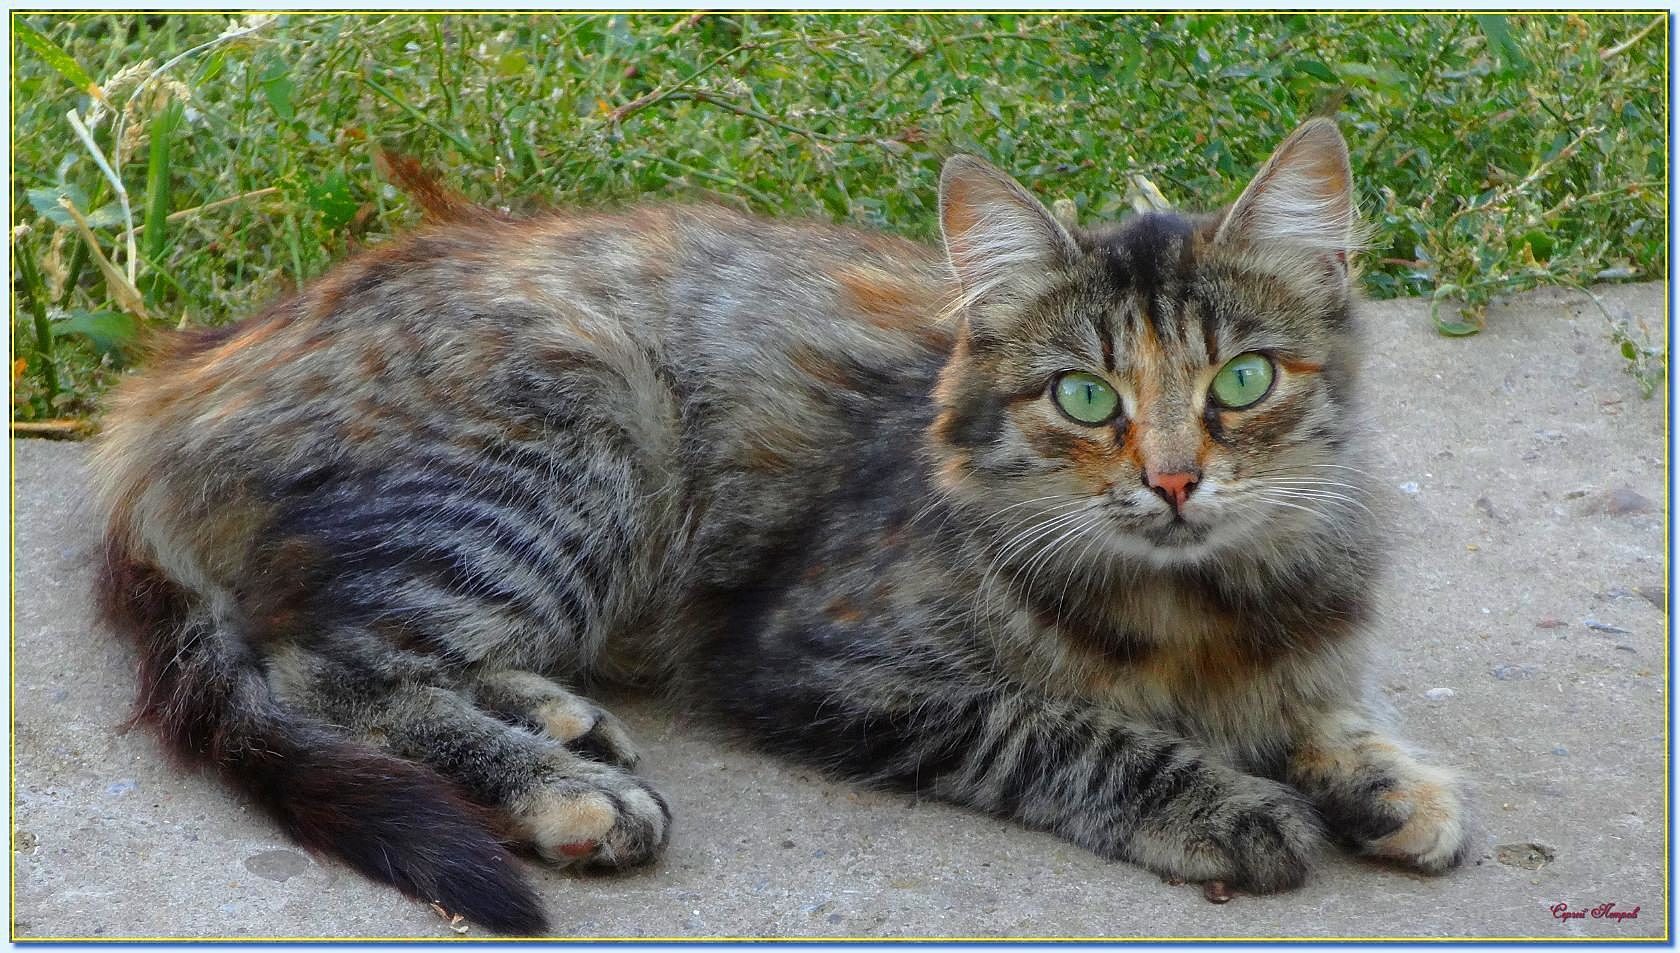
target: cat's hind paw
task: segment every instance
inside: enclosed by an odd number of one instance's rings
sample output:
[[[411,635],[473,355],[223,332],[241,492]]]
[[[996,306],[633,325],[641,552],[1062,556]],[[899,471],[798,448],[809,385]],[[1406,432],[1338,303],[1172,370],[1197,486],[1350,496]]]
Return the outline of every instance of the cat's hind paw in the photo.
[[[568,693],[561,693],[542,702],[532,714],[546,733],[580,755],[628,769],[634,768],[640,762],[640,755],[627,730],[617,717],[585,698]]]
[[[619,719],[591,700],[569,690],[557,682],[537,673],[513,669],[498,669],[475,673],[470,684],[475,703],[505,719],[537,730],[584,757],[630,770],[640,762],[640,755],[627,730]]]
[[[529,794],[513,813],[522,833],[544,859],[559,865],[578,863],[590,866],[613,867],[635,867],[655,859],[669,840],[671,814],[663,798],[644,782],[622,771],[604,767],[579,774],[555,778]]]

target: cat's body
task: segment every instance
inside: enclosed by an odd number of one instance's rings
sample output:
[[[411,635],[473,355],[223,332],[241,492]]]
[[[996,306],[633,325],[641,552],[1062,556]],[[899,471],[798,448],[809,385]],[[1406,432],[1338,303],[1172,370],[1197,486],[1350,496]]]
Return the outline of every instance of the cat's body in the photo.
[[[1345,192],[1345,150],[1328,124],[1308,124],[1225,217],[1145,216],[1101,233],[1069,234],[1003,176],[971,160],[952,161],[941,196],[948,251],[827,225],[770,223],[718,209],[675,207],[508,222],[489,215],[435,227],[354,260],[247,323],[182,339],[119,398],[100,451],[111,528],[106,604],[142,646],[142,710],[181,750],[221,765],[302,841],[501,930],[533,930],[542,918],[489,831],[499,827],[550,859],[636,864],[661,849],[671,820],[662,800],[630,772],[635,757],[617,721],[536,672],[576,685],[597,677],[668,686],[770,747],[861,779],[905,786],[1053,830],[1091,849],[1175,875],[1270,890],[1300,883],[1323,826],[1364,850],[1439,871],[1462,854],[1461,803],[1452,781],[1385,739],[1361,700],[1362,642],[1380,539],[1365,507],[1350,394],[1356,360],[1345,255],[1350,220],[1316,208],[1345,245],[1277,249],[1275,189],[1338,157]],[[1217,407],[1205,392],[1223,361],[1262,352],[1276,380],[1250,410]],[[1100,426],[1083,424],[1058,401],[1102,398],[1111,384],[1117,404]]]

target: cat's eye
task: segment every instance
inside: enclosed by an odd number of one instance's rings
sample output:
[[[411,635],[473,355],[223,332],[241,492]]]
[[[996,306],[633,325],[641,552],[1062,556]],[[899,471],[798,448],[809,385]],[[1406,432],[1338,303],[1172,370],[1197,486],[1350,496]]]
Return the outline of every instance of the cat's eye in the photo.
[[[1214,377],[1211,387],[1212,396],[1222,406],[1231,409],[1240,409],[1256,403],[1268,393],[1272,385],[1275,374],[1272,362],[1263,354],[1252,352],[1236,356],[1223,365]]]
[[[1102,424],[1114,416],[1119,405],[1119,396],[1112,386],[1096,375],[1082,372],[1070,372],[1059,376],[1052,389],[1055,402],[1062,411],[1075,421],[1089,425]]]

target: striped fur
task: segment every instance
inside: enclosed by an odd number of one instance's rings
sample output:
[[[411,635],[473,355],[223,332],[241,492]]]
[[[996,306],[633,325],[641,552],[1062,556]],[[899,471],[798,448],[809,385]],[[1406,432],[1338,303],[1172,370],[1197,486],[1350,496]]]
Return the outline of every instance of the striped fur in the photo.
[[[1279,214],[1322,215],[1319,205],[1280,203],[1201,218],[1154,212],[1095,232],[1063,227],[1006,175],[968,157],[952,161],[941,185],[947,251],[823,224],[766,222],[712,207],[665,207],[504,220],[431,193],[440,223],[357,258],[242,324],[177,337],[116,396],[96,455],[108,520],[105,607],[141,648],[141,712],[182,755],[216,764],[302,842],[504,933],[540,931],[545,919],[503,845],[525,845],[550,862],[621,866],[657,857],[672,821],[618,722],[577,692],[600,679],[659,685],[690,698],[762,745],[863,781],[905,787],[1011,818],[1169,875],[1268,891],[1299,885],[1326,830],[1361,850],[1434,872],[1460,859],[1467,838],[1458,783],[1393,742],[1359,691],[1380,537],[1358,461],[1357,340],[1344,248],[1278,243]],[[1075,423],[1052,403],[1054,380],[1068,370],[1101,375],[1121,394],[1123,412],[1099,428]],[[1269,355],[1277,376],[1265,400],[1236,412],[1207,397],[1221,363],[1251,350]],[[1267,181],[1314,187],[1340,137],[1311,124],[1273,157]],[[1165,467],[1199,475],[1180,510],[1148,484]],[[1347,229],[1303,220],[1300,234]]]

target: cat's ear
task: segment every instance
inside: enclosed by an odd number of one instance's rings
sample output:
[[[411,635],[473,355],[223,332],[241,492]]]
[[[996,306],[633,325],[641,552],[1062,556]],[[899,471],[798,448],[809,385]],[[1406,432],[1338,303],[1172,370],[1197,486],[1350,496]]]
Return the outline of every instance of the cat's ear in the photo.
[[[1240,243],[1270,248],[1291,248],[1320,256],[1345,269],[1348,255],[1361,245],[1348,149],[1333,121],[1317,117],[1301,125],[1278,148],[1228,212],[1215,235],[1215,243]]]
[[[1072,236],[1037,199],[1009,176],[974,156],[958,155],[947,160],[941,175],[939,201],[941,226],[947,255],[962,289],[962,303],[973,311],[993,311],[1023,302],[1040,293],[1052,275],[1071,266],[1080,253]]]

